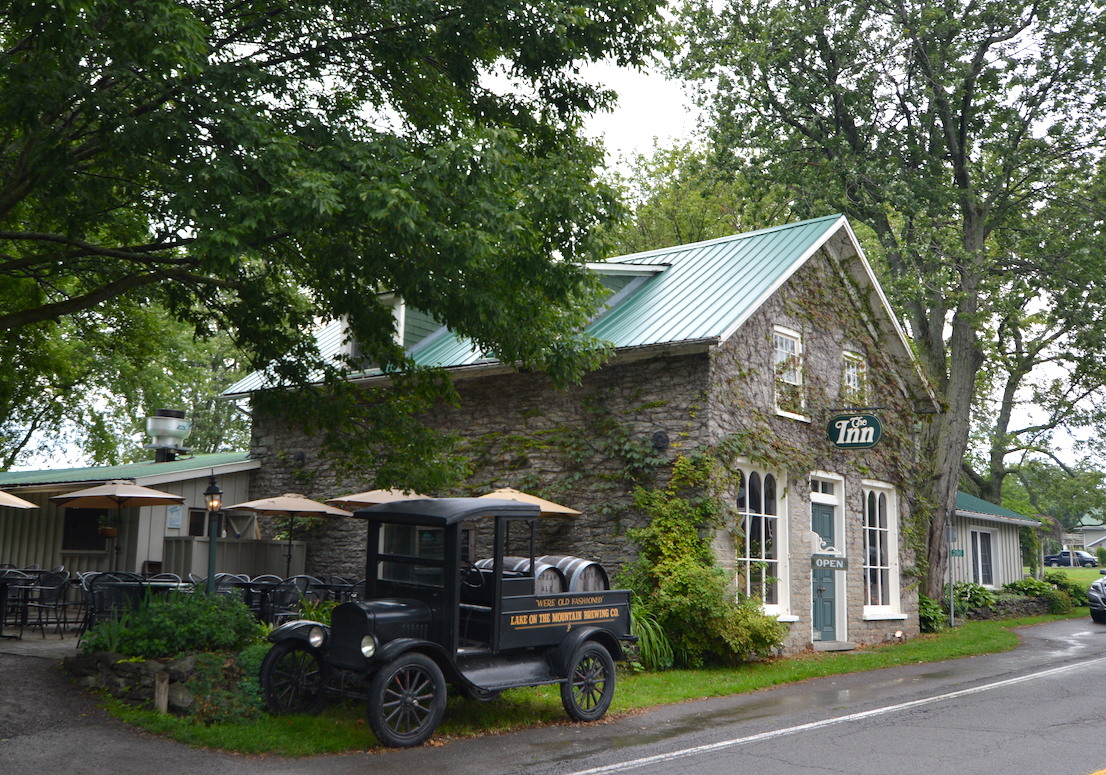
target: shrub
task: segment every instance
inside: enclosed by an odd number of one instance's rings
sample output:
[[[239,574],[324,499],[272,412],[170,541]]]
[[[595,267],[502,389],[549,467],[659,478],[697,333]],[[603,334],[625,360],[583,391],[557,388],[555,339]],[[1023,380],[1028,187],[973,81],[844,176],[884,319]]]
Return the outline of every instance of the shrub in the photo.
[[[165,597],[146,597],[136,609],[122,612],[117,618],[100,622],[85,635],[82,647],[85,652],[110,651],[133,657],[155,658],[172,656],[183,653],[227,650],[241,648],[254,642],[260,637],[261,629],[250,611],[240,599],[195,593],[191,594],[172,594]]]
[[[707,661],[736,662],[771,653],[787,633],[786,626],[765,614],[758,601],[736,602],[728,574],[716,564],[707,539],[700,535],[700,527],[717,525],[720,510],[717,502],[696,493],[709,476],[709,462],[703,457],[678,457],[667,489],[635,489],[635,504],[651,517],[649,525],[628,535],[640,547],[637,561],[625,567],[617,582],[635,591],[635,603],[657,623],[669,641],[674,663],[697,668]]]
[[[1023,595],[1034,597],[1045,597],[1050,591],[1054,591],[1055,587],[1047,582],[1029,577],[1005,584],[1003,588],[1008,591]]]
[[[672,667],[674,663],[674,658],[672,646],[663,628],[654,616],[646,610],[642,604],[631,607],[631,631],[638,639],[636,646],[636,666],[649,670],[660,670]]]
[[[272,644],[267,643],[259,643],[247,647],[237,654],[231,656],[208,653],[198,655],[196,670],[189,682],[189,688],[196,699],[196,704],[192,711],[193,718],[201,723],[210,724],[219,722],[236,723],[262,718],[265,713],[259,675],[261,663]]]
[[[1099,545],[1101,546],[1096,547],[1095,552],[1096,557],[1100,566],[1106,567],[1106,547]]]
[[[1051,583],[1033,578],[1025,578],[1004,585],[1005,590],[1025,596],[1045,599],[1048,603],[1050,613],[1057,614],[1069,613],[1074,606],[1073,600],[1070,594],[1065,590],[1060,589]]]
[[[1069,596],[1075,606],[1084,606],[1088,604],[1087,590],[1081,585],[1069,577],[1064,571],[1056,570],[1045,571],[1044,580]]]
[[[924,595],[919,594],[919,623],[921,632],[926,633],[932,633],[939,632],[944,626],[947,619],[947,615],[940,604]]]
[[[956,611],[966,612],[975,609],[993,609],[997,599],[994,592],[977,583],[971,582],[956,582],[953,587],[953,597]]]

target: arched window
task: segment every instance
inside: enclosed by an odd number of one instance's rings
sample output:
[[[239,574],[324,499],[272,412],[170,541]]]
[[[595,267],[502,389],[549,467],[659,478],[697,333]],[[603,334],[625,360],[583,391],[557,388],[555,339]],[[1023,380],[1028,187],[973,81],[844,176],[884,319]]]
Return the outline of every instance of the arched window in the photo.
[[[886,492],[871,489],[866,492],[864,509],[865,559],[865,604],[869,606],[890,606],[895,604],[891,582],[891,564],[892,560],[890,548],[891,539],[888,515],[888,497]]]
[[[779,603],[779,528],[777,512],[776,481],[774,476],[753,470],[738,472],[738,485],[736,505],[742,534],[736,544],[736,569],[738,590],[741,595],[762,600],[765,605],[774,605]]]

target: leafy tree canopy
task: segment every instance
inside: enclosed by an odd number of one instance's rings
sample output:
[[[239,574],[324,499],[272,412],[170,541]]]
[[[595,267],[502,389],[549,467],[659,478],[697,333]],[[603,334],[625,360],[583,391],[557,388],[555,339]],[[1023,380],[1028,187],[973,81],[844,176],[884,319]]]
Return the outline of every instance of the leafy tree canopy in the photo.
[[[594,228],[619,212],[614,192],[592,180],[601,151],[577,136],[582,115],[609,105],[614,95],[578,76],[578,64],[603,59],[630,66],[642,64],[665,38],[655,0],[514,3],[501,0],[362,2],[358,0],[231,2],[224,0],[11,0],[0,9],[0,346],[7,354],[0,394],[34,389],[36,379],[64,385],[74,356],[97,357],[119,346],[140,310],[161,307],[206,338],[226,331],[252,365],[267,365],[277,381],[295,382],[344,364],[319,364],[309,334],[320,321],[345,317],[364,357],[394,372],[409,365],[393,339],[392,311],[377,296],[392,291],[506,361],[546,369],[557,378],[570,380],[595,358],[597,347],[576,337],[594,288],[581,266],[598,248]]]
[[[683,142],[668,149],[655,144],[651,155],[637,154],[630,158],[628,173],[615,173],[614,181],[624,192],[632,213],[611,232],[616,252],[621,255],[722,237],[771,225],[787,220],[790,214],[788,198],[761,191],[755,193],[744,175],[725,174],[716,164],[710,151],[691,142]]]
[[[948,557],[943,525],[953,507],[968,437],[980,366],[1002,334],[1004,321],[1018,322],[1007,302],[1009,291],[1024,282],[1025,295],[1061,316],[1086,314],[1106,292],[1081,261],[1058,260],[1047,234],[1061,221],[1044,213],[1085,212],[1086,201],[1070,183],[1093,178],[1106,138],[1106,104],[1099,98],[1106,65],[1106,21],[1097,5],[1061,0],[996,1],[873,0],[851,4],[828,4],[815,0],[758,0],[720,3],[692,0],[684,17],[688,46],[679,70],[697,81],[712,118],[710,132],[722,165],[787,188],[800,215],[843,212],[873,235],[893,293],[931,379],[944,400],[946,411],[927,426],[922,457],[934,466],[923,477],[926,500],[934,505],[925,593],[937,598]],[[1059,288],[1080,289],[1093,304],[1059,304]],[[1070,247],[1098,244],[1096,230],[1082,232]],[[1097,215],[1088,211],[1084,223],[1097,223]]]

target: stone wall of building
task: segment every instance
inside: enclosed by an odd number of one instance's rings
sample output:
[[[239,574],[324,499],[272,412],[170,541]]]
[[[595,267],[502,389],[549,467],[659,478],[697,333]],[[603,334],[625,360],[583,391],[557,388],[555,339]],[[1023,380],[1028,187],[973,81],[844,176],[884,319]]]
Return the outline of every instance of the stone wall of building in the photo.
[[[845,578],[848,639],[862,643],[882,642],[892,633],[917,634],[917,596],[903,572],[903,620],[866,620],[863,616],[863,481],[880,481],[894,485],[902,497],[911,468],[914,415],[893,364],[878,347],[862,293],[848,284],[829,252],[814,257],[721,346],[697,352],[672,352],[634,359],[623,354],[575,386],[556,391],[544,375],[501,372],[456,380],[459,406],[440,406],[425,419],[429,426],[461,435],[473,475],[454,491],[435,495],[478,495],[506,485],[579,509],[581,517],[544,520],[539,552],[576,555],[602,563],[611,574],[637,554],[626,531],[643,524],[643,516],[632,507],[633,485],[662,485],[670,461],[681,451],[727,443],[727,455],[776,471],[787,496],[789,616],[796,617],[785,647],[789,653],[811,646],[811,539],[810,474],[821,471],[839,477],[844,489],[844,551],[851,564]],[[255,497],[311,489],[303,494],[320,499],[372,488],[371,471],[360,479],[340,481],[314,442],[281,418],[255,416],[253,453],[264,461],[251,490]],[[842,350],[862,354],[868,366],[870,401],[885,422],[885,441],[873,450],[838,450],[826,438],[827,417],[841,408]],[[307,572],[362,577],[366,536],[359,520],[332,520],[310,535]],[[777,324],[802,333],[805,419],[782,416],[774,409],[775,370],[772,331]],[[713,543],[723,564],[733,568],[735,531],[722,530]],[[900,540],[900,569],[907,572],[914,564],[905,540]],[[910,499],[898,497],[900,518],[910,520]]]
[[[900,631],[907,637],[918,634],[917,595],[910,579],[915,560],[900,528],[899,559],[903,620],[864,619],[864,565],[863,482],[885,482],[897,488],[900,523],[909,525],[911,517],[907,468],[914,462],[913,427],[916,417],[902,391],[900,379],[872,336],[862,301],[824,253],[811,259],[785,286],[755,312],[732,338],[712,353],[709,434],[717,443],[730,438],[740,460],[751,462],[775,473],[786,496],[788,527],[789,613],[795,617],[784,651],[795,652],[811,645],[812,570],[810,558],[817,536],[811,530],[810,474],[820,472],[839,478],[844,490],[844,534],[840,547],[851,562],[845,576],[848,641],[879,644]],[[826,430],[827,419],[847,407],[841,391],[843,350],[862,355],[868,365],[869,402],[884,423],[884,440],[872,450],[841,450],[828,441]],[[804,420],[782,415],[774,410],[775,367],[772,334],[777,324],[801,333],[803,346]],[[741,536],[717,535],[713,544],[722,564],[734,568],[735,543]],[[735,497],[723,488],[723,498]]]
[[[582,384],[556,391],[544,375],[507,373],[457,380],[456,387],[461,399],[457,407],[442,405],[425,419],[431,427],[458,433],[473,464],[473,475],[455,491],[433,495],[479,495],[501,487],[513,487],[583,511],[580,517],[543,520],[540,552],[581,556],[600,563],[611,573],[636,555],[625,531],[642,523],[641,515],[633,509],[631,494],[638,473],[643,484],[654,485],[676,452],[706,443],[705,414],[699,413],[707,395],[708,356],[701,353],[634,360],[618,358],[583,379]],[[302,483],[310,480],[314,489],[303,494],[319,499],[372,488],[372,478],[340,481],[314,442],[289,423],[259,414],[254,421],[253,454],[264,461],[252,488],[257,497],[302,490]],[[341,519],[328,521],[310,534],[307,573],[363,576],[366,533],[362,521]]]

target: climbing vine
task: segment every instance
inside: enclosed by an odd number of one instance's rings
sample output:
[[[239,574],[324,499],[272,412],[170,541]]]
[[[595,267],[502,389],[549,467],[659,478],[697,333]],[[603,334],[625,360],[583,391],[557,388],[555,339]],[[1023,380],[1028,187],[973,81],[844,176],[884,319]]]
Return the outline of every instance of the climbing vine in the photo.
[[[625,567],[616,582],[635,591],[635,603],[659,623],[671,645],[675,663],[696,668],[708,662],[732,663],[764,655],[782,644],[787,627],[765,613],[757,600],[735,599],[729,574],[716,563],[707,534],[722,523],[722,506],[717,498],[706,494],[715,463],[705,454],[693,453],[676,457],[669,483],[665,488],[634,488],[634,504],[650,518],[647,526],[629,531],[628,537],[640,548],[637,560]]]

